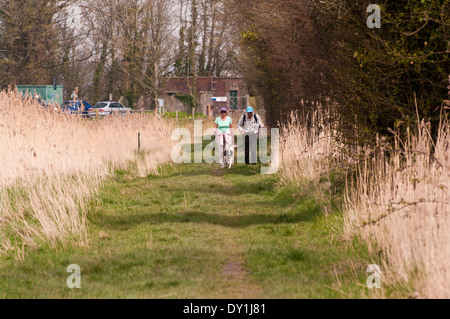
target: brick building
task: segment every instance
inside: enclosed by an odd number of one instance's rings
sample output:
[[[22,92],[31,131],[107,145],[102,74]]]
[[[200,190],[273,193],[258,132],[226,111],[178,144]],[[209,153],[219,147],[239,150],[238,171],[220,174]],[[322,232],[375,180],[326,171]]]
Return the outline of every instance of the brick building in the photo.
[[[242,77],[237,77],[223,78],[199,77],[197,80],[197,90],[199,98],[199,106],[197,112],[207,115],[210,108],[214,115],[217,115],[221,107],[226,107],[231,111],[241,111],[247,107],[248,101],[248,92]],[[174,77],[170,78],[161,78],[161,85],[162,88],[160,93],[159,98],[164,100],[165,109],[172,112],[179,111],[190,112],[187,106],[183,104],[180,100],[176,98],[176,95],[190,95],[190,88],[192,85],[192,78],[180,77]]]

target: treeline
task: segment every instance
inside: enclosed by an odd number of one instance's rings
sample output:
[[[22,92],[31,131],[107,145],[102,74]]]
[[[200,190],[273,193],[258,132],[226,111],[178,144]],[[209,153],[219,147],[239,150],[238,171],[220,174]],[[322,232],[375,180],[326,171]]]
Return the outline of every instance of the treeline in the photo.
[[[245,54],[243,68],[245,74],[264,97],[271,125],[285,121],[292,110],[305,117],[316,106],[306,101],[320,101],[329,108],[332,122],[339,124],[339,130],[349,143],[373,141],[377,133],[386,134],[388,128],[415,123],[417,117],[431,121],[433,129],[437,129],[443,100],[447,98],[448,77],[450,73],[449,57],[450,21],[449,0],[413,0],[377,1],[381,8],[381,28],[368,28],[367,20],[371,13],[367,13],[367,7],[374,1],[345,0],[301,1],[297,0],[234,0],[234,6],[239,17],[241,40]]]
[[[79,87],[81,97],[93,102],[108,98],[111,92],[116,100],[121,95],[130,107],[153,104],[162,88],[159,78],[167,76],[189,76],[193,78],[190,93],[195,108],[198,95],[195,78],[202,76],[244,75],[251,95],[260,95],[264,98],[268,124],[272,126],[285,122],[294,110],[304,119],[317,107],[310,101],[319,101],[328,107],[332,120],[349,143],[373,140],[377,133],[387,134],[387,129],[414,122],[418,115],[436,125],[439,119],[442,102],[447,96],[449,66],[449,0],[381,0],[381,28],[370,29],[367,24],[369,0],[103,0],[0,0],[0,84],[2,88],[18,84],[52,84],[54,79],[65,87],[66,98],[75,87]],[[145,96],[146,102],[139,102]]]
[[[19,84],[52,84],[55,77],[58,84],[63,84],[67,98],[75,87],[79,87],[81,97],[93,102],[108,98],[111,92],[115,99],[123,95],[125,103],[132,107],[138,106],[140,98],[147,97],[146,103],[154,103],[161,88],[160,77],[171,76],[220,76],[236,73],[237,45],[230,30],[232,26],[228,7],[223,0],[23,0],[0,0],[0,84],[2,88]],[[198,96],[194,80],[191,92],[193,97]]]

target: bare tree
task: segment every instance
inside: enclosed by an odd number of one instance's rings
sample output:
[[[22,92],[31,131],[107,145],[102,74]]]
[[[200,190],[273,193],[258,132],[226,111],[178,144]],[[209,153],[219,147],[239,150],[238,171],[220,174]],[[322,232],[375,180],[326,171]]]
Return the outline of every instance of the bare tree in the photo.
[[[157,99],[161,89],[160,78],[164,76],[168,73],[168,69],[172,66],[174,53],[172,49],[172,43],[174,43],[172,36],[175,29],[173,22],[174,1],[170,0],[154,0],[148,2],[145,14],[145,20],[148,24],[149,34],[149,47],[148,62],[149,66],[152,66],[152,72],[149,72],[148,78],[150,85],[148,88],[150,94],[154,100],[155,108],[158,104]]]
[[[95,97],[99,98],[102,88],[108,87],[110,93],[117,91],[119,95],[124,96],[127,100],[130,106],[134,106],[139,98],[144,95],[151,96],[153,103],[157,103],[157,96],[160,90],[160,78],[166,74],[168,69],[173,63],[172,34],[175,28],[173,21],[174,0],[95,0],[83,2],[83,9],[87,24],[93,31],[91,42],[95,44],[96,49],[96,66],[93,79]]]
[[[59,1],[57,0],[25,0],[21,1],[7,0],[0,0],[0,62],[2,66],[1,81],[3,85],[14,84],[34,84],[51,83],[61,62],[58,58],[58,50],[59,42],[56,16],[65,8],[74,1],[72,0]]]

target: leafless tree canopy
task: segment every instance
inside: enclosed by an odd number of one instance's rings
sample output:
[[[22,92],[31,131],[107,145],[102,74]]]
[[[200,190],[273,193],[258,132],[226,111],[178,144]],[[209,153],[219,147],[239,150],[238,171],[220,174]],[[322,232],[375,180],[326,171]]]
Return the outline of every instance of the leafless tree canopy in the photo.
[[[93,101],[108,99],[111,93],[115,98],[124,97],[124,102],[130,106],[135,106],[141,96],[151,97],[154,102],[161,89],[160,78],[168,76],[220,76],[236,74],[238,47],[231,31],[230,15],[223,0],[86,0],[30,0],[18,1],[0,0],[0,43],[1,83],[3,87],[18,84],[50,84],[56,76],[58,84],[64,84],[66,98],[75,87],[79,87],[83,98]],[[196,96],[195,84],[191,95]]]
[[[374,139],[377,133],[385,133],[398,122],[411,123],[416,115],[434,122],[439,120],[441,102],[447,99],[449,60],[449,0],[383,0],[378,3],[382,9],[382,28],[372,30],[366,25],[368,0],[92,0],[0,0],[0,85],[52,83],[54,77],[66,88],[66,97],[75,86],[80,88],[82,97],[91,101],[107,99],[111,93],[116,98],[122,97],[128,106],[135,107],[144,95],[154,105],[164,82],[160,78],[169,76],[190,77],[189,86],[194,108],[197,102],[197,77],[244,75],[250,93],[262,97],[270,126],[285,122],[292,111],[298,112],[304,121],[315,106],[310,101],[329,101],[331,120],[338,122],[341,131],[353,138],[357,129],[362,140]]]

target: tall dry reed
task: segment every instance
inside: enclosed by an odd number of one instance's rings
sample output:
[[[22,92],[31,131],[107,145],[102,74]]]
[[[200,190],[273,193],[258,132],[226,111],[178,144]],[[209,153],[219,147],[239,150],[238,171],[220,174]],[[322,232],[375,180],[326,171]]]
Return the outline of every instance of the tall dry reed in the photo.
[[[401,140],[398,132],[393,132],[396,141],[391,146],[381,138],[376,149],[368,148],[361,148],[354,154],[346,147],[337,141],[338,133],[331,125],[326,125],[327,115],[319,109],[309,120],[308,126],[300,121],[298,116],[293,114],[289,123],[283,127],[281,148],[282,164],[280,171],[283,180],[301,187],[313,184],[318,187],[313,195],[318,196],[318,200],[324,199],[322,183],[312,183],[325,177],[333,170],[345,168],[348,173],[356,171],[356,178],[348,180],[343,209],[346,235],[357,235],[368,244],[375,259],[382,253],[384,263],[382,269],[383,283],[403,289],[395,296],[403,296],[407,293],[414,297],[431,298],[450,298],[450,269],[446,264],[450,259],[450,127],[448,119],[443,115],[436,143],[431,137],[429,126],[424,123],[418,123],[415,132],[408,131],[406,140]],[[386,291],[382,290],[373,296],[383,297],[387,296]],[[366,155],[361,162],[357,157],[362,151]]]
[[[349,187],[347,194],[345,220],[348,232],[359,235],[368,242],[374,254],[378,248],[384,253],[386,263],[382,267],[385,282],[391,284],[406,283],[406,288],[412,289],[411,296],[422,298],[450,298],[450,268],[446,265],[450,258],[450,125],[446,118],[441,124],[438,139],[434,145],[428,126],[424,123],[418,123],[418,130],[414,133],[408,131],[406,140],[402,141],[397,134],[394,146],[380,144],[376,154],[365,160],[364,164],[359,167],[355,187]]]
[[[130,163],[134,163],[133,168],[137,175],[144,176],[157,171],[159,165],[169,161],[172,144],[170,138],[172,126],[152,115],[132,115],[124,117],[110,117],[100,120],[85,120],[73,115],[65,115],[51,110],[47,110],[32,100],[24,100],[16,92],[0,92],[0,162],[2,166],[0,172],[0,252],[15,249],[19,244],[32,246],[42,241],[55,245],[73,239],[82,245],[87,245],[87,226],[85,205],[106,178],[110,176],[115,168],[128,168]],[[138,133],[141,134],[141,153],[137,157],[138,143]]]
[[[295,113],[291,114],[289,122],[282,127],[280,145],[280,156],[282,164],[280,168],[280,173],[284,181],[299,185],[319,180],[323,175],[330,171],[332,163],[336,161],[341,153],[342,145],[336,141],[336,130],[325,121],[327,114],[320,108],[310,115],[307,120],[308,124],[301,121],[299,115]]]
[[[331,123],[327,123],[328,113],[324,111],[321,105],[317,104],[318,108],[305,119],[301,120],[301,116],[295,113],[291,114],[289,122],[281,128],[280,145],[280,156],[281,164],[279,170],[282,182],[297,186],[301,193],[296,195],[299,199],[308,194],[313,196],[318,203],[319,201],[323,212],[326,214],[332,211],[337,197],[330,191],[331,183],[331,174],[335,168],[344,162],[343,147],[336,138],[337,132]]]

